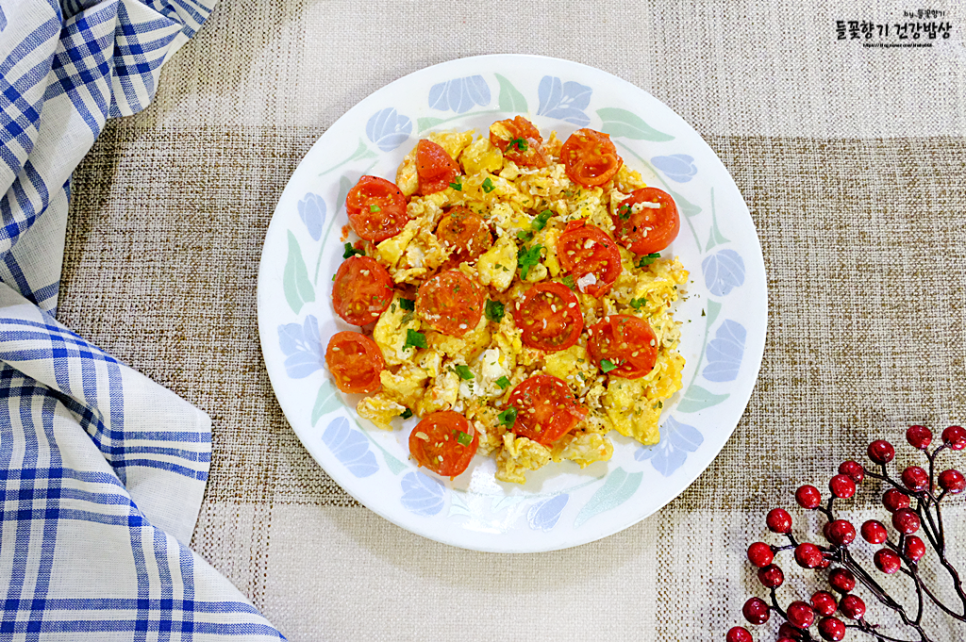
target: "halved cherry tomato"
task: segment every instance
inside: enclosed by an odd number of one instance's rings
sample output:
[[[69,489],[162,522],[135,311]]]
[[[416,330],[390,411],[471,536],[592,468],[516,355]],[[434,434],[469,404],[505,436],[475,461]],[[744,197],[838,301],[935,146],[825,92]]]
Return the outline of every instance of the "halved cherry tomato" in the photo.
[[[571,274],[578,282],[588,274],[594,274],[595,282],[578,288],[585,293],[598,298],[608,291],[620,275],[622,271],[621,257],[617,244],[608,234],[598,227],[586,224],[582,221],[571,221],[558,239],[556,254],[563,269]]]
[[[450,262],[455,265],[462,262],[471,261],[491,247],[493,240],[489,228],[480,216],[465,207],[460,206],[450,209],[440,221],[436,230],[437,237],[444,246],[456,247],[450,258]]]
[[[518,411],[512,429],[515,434],[525,437],[547,446],[551,445],[575,427],[588,413],[587,409],[579,405],[566,383],[553,375],[538,374],[530,377],[515,387],[508,402]]]
[[[362,176],[359,181],[348,193],[346,200],[346,208],[350,224],[359,237],[378,243],[399,233],[410,219],[406,211],[407,203],[405,197],[396,185],[382,178],[373,176]]]
[[[522,341],[528,346],[550,352],[563,350],[576,343],[583,328],[583,318],[577,297],[568,287],[556,282],[541,282],[530,288],[526,293],[522,301],[512,307],[516,324],[522,331]]]
[[[656,337],[648,322],[632,315],[611,315],[594,325],[589,332],[588,350],[598,365],[605,359],[615,366],[608,374],[630,379],[636,379],[647,375],[654,367],[658,353]]]
[[[366,256],[354,256],[341,263],[334,280],[332,297],[335,312],[348,323],[361,326],[375,321],[390,304],[393,296],[393,281],[387,270],[373,258]]]
[[[608,135],[594,130],[584,128],[576,131],[565,142],[560,151],[560,158],[570,179],[574,182],[586,187],[598,186],[604,184],[616,174],[623,163]]]
[[[442,146],[423,138],[417,143],[416,163],[420,194],[426,195],[441,191],[447,188],[460,173],[459,167]]]
[[[464,416],[454,411],[438,411],[430,414],[423,418],[412,431],[409,438],[409,446],[411,454],[419,466],[423,466],[442,476],[449,476],[451,479],[465,471],[477,450],[479,442],[479,434]]]
[[[448,270],[437,274],[423,283],[417,292],[415,307],[417,314],[429,325],[436,330],[445,334],[460,337],[476,327],[483,313],[484,293],[476,283],[457,270]]]
[[[616,236],[624,247],[636,254],[648,254],[662,251],[677,237],[680,227],[680,218],[675,202],[669,194],[657,188],[646,187],[632,192],[627,199],[620,202],[616,215],[612,216],[616,230]]]
[[[536,127],[527,119],[517,115],[514,119],[499,121],[493,124],[490,129],[490,143],[502,151],[505,158],[512,161],[518,165],[539,168],[547,167],[549,163],[548,158],[542,147],[543,139]]]
[[[385,361],[377,344],[371,339],[357,332],[345,331],[335,334],[329,341],[325,356],[326,363],[335,380],[335,384],[340,391],[348,393],[375,393],[381,389],[380,373],[385,369]]]

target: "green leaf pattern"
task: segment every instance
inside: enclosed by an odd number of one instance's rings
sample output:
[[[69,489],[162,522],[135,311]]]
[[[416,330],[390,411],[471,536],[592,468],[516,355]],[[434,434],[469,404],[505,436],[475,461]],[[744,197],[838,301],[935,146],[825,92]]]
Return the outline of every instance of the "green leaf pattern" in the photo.
[[[309,280],[306,266],[302,256],[301,249],[295,236],[289,229],[288,234],[288,254],[283,274],[283,289],[286,300],[294,313],[298,314],[304,304],[315,301],[315,295],[313,287]]]
[[[643,476],[643,472],[628,473],[620,467],[610,472],[604,484],[591,498],[578,514],[574,523],[575,528],[580,526],[593,517],[600,513],[616,508],[628,500],[637,490],[641,483]]]

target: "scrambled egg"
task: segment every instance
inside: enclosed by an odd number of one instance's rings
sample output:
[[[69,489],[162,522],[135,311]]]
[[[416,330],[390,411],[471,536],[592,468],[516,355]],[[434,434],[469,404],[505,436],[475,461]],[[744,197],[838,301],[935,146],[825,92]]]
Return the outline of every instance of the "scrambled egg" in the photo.
[[[680,388],[684,360],[677,351],[681,331],[669,312],[689,274],[675,258],[659,258],[645,267],[635,266],[633,254],[620,247],[623,271],[608,293],[599,299],[577,292],[586,328],[610,314],[631,314],[647,320],[657,336],[658,358],[653,371],[634,381],[602,373],[588,353],[586,329],[577,344],[552,354],[524,346],[510,309],[532,283],[566,277],[556,255],[557,240],[569,221],[584,220],[614,235],[612,215],[630,192],[645,186],[640,174],[625,166],[603,187],[586,188],[571,182],[558,158],[561,142],[554,132],[542,146],[554,162],[542,169],[517,166],[484,136],[471,132],[432,133],[427,137],[444,148],[462,169],[460,190],[451,187],[428,196],[419,195],[415,148],[405,157],[397,172],[396,184],[409,199],[407,211],[411,219],[400,233],[375,245],[369,252],[387,268],[398,288],[393,301],[376,323],[372,334],[386,361],[381,391],[359,401],[358,412],[381,428],[392,429],[392,419],[409,411],[421,416],[442,409],[462,412],[480,434],[478,454],[495,456],[499,481],[525,483],[525,473],[553,462],[572,461],[582,467],[611,458],[613,446],[605,434],[613,429],[646,445],[659,442],[658,425],[664,402]],[[495,238],[491,247],[470,263],[462,263],[458,268],[485,288],[489,300],[503,304],[505,311],[499,321],[483,316],[478,326],[459,338],[432,331],[412,310],[416,288],[449,260],[453,250],[441,242],[433,232],[448,208],[463,205],[484,218]],[[549,447],[510,432],[499,418],[515,385],[542,371],[564,380],[588,414],[576,428]],[[525,280],[518,261],[522,248],[541,246],[538,263],[528,266]],[[425,345],[413,346],[408,339],[410,330],[425,336]],[[536,225],[537,214],[550,210],[544,225]]]

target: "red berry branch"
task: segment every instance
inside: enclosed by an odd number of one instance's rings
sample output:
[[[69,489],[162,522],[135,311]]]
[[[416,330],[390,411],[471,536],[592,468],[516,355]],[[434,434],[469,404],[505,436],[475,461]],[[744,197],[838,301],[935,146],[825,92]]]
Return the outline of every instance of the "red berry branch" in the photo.
[[[937,456],[944,451],[966,449],[966,428],[950,426],[942,432],[942,443],[929,451],[934,437],[928,428],[916,425],[906,431],[906,441],[925,456],[929,467],[909,466],[895,480],[887,468],[896,455],[893,445],[881,439],[871,443],[866,453],[873,464],[867,468],[855,461],[844,461],[828,485],[830,494],[823,506],[822,494],[815,486],[803,485],[794,494],[799,507],[821,514],[825,519],[823,533],[826,545],[798,541],[792,531],[792,517],[785,509],[775,508],[766,515],[766,528],[787,538],[787,544],[778,546],[755,541],[747,550],[748,559],[757,569],[758,580],[768,591],[767,599],[751,597],[741,611],[749,624],[764,625],[773,615],[783,620],[778,632],[778,642],[815,642],[814,624],[822,641],[839,642],[851,631],[879,642],[942,642],[925,629],[924,617],[927,607],[937,608],[955,620],[966,623],[966,595],[960,575],[947,556],[947,544],[942,512],[943,501],[966,490],[966,476],[951,468],[936,475]],[[783,570],[774,563],[776,554],[792,551],[796,564],[805,569],[828,570],[827,581],[832,591],[818,590],[808,602],[798,600],[781,607],[777,590],[786,582]],[[878,480],[886,488],[881,502],[889,513],[893,534],[881,520],[867,520],[856,530],[853,523],[835,514],[839,504],[855,495],[858,486],[866,479]],[[873,565],[880,574],[908,576],[915,591],[915,603],[905,605],[894,599],[849,548],[857,536],[878,547],[873,556]],[[920,574],[919,564],[931,547],[936,562],[947,572],[959,600],[954,604],[945,604]],[[865,601],[852,592],[859,584],[873,599],[897,616],[895,625],[906,628],[902,638],[883,633],[880,624],[867,621]],[[754,642],[750,631],[738,625],[727,632],[726,642]]]

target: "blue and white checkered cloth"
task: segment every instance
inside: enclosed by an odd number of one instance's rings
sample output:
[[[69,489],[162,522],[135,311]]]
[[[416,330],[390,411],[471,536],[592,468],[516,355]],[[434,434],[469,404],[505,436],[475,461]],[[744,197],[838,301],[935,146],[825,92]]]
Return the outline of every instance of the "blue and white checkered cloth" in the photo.
[[[78,641],[273,640],[284,639],[227,580],[186,547],[200,508],[210,461],[210,420],[205,414],[66,329],[55,320],[72,172],[110,117],[134,114],[152,101],[161,65],[200,28],[216,0],[0,0],[0,343],[0,640],[53,640]]]

